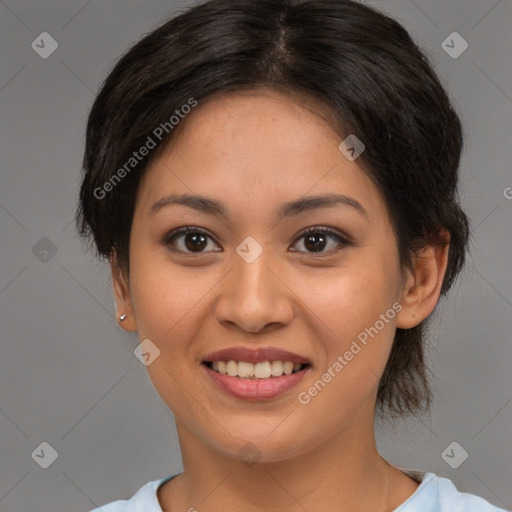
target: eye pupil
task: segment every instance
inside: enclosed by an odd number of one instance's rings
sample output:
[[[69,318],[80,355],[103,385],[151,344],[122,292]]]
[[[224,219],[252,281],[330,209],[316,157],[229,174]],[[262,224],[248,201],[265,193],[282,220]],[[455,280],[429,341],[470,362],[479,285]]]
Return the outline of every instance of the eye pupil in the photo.
[[[185,237],[185,244],[188,250],[193,250],[198,249],[200,250],[205,248],[207,244],[206,238],[203,234],[197,233],[187,234]]]
[[[325,235],[324,235],[320,233],[316,233],[307,236],[305,242],[306,247],[314,252],[320,252],[325,246],[325,239],[326,239]],[[311,240],[315,240],[310,247],[309,243]]]
[[[184,249],[175,248],[176,252],[189,253],[194,253],[198,254],[204,252],[208,244],[208,240],[212,238],[206,233],[192,227],[188,226],[189,227],[176,230],[169,235],[162,241],[165,245],[174,246],[176,239],[181,239],[185,247]],[[350,245],[344,238],[332,231],[314,227],[299,237],[303,240],[306,252],[315,253],[323,253],[329,239],[337,240],[339,246],[345,246]]]

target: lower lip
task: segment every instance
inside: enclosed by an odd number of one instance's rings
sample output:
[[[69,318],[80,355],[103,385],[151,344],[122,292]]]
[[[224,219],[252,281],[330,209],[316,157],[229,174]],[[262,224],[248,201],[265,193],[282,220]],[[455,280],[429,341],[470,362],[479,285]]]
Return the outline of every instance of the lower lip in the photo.
[[[268,379],[247,379],[229,376],[213,370],[206,365],[201,365],[215,384],[228,394],[239,399],[250,400],[255,400],[272,399],[284,393],[299,383],[311,369],[310,365],[296,373],[279,377],[272,377]]]

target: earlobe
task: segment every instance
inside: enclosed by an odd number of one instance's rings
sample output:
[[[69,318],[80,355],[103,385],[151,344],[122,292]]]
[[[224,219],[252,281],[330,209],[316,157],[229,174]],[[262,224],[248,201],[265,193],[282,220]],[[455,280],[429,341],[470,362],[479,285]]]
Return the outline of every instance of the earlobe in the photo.
[[[116,319],[123,329],[129,332],[133,332],[137,330],[136,324],[131,301],[130,291],[124,275],[117,263],[115,254],[109,258],[110,263],[112,282],[116,305]]]
[[[449,243],[449,235],[446,234],[447,243],[441,246],[437,245],[428,245],[414,257],[414,269],[408,271],[401,302],[402,309],[398,315],[396,324],[398,328],[407,329],[414,327],[430,315],[437,304],[439,299],[448,261]]]

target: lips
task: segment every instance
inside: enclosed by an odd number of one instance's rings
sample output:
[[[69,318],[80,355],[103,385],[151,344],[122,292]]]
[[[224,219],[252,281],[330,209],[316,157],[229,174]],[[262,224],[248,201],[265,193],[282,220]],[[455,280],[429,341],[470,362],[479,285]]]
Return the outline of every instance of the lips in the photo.
[[[232,397],[246,401],[260,401],[271,400],[276,398],[290,390],[297,385],[311,372],[311,368],[308,366],[295,373],[266,379],[259,379],[253,380],[240,378],[222,374],[215,371],[203,364],[202,368],[213,387]]]
[[[205,356],[201,363],[201,367],[214,387],[238,399],[256,401],[274,399],[296,386],[312,371],[312,365],[310,359],[302,355],[275,347],[260,347],[253,349],[246,347],[232,347],[213,352]],[[276,362],[300,364],[302,367],[290,374],[286,374],[264,378],[242,378],[225,374],[212,368],[212,363],[219,362],[227,363],[229,361],[252,363]]]
[[[246,347],[233,347],[220,350],[209,354],[204,357],[203,362],[228,361],[228,360],[243,361],[252,363],[256,363],[268,361],[289,361],[294,363],[298,363],[311,365],[311,361],[307,358],[298,354],[275,347],[260,347],[256,349],[250,349]]]

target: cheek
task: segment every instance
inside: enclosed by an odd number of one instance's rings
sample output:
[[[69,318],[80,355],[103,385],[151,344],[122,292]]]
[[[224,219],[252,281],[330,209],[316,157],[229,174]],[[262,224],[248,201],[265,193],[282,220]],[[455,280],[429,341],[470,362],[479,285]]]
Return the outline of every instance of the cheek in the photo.
[[[205,296],[214,283],[212,279],[205,273],[187,271],[160,259],[154,258],[150,261],[134,258],[132,276],[132,298],[140,339],[148,338],[153,340],[160,347],[164,347],[168,353],[178,348],[179,340],[190,338],[199,324],[194,319],[202,310]],[[212,285],[208,284],[211,279]]]
[[[314,276],[301,277],[298,290],[303,290],[301,300],[314,315],[308,315],[323,325],[327,339],[337,339],[341,341],[357,334],[373,324],[391,307],[397,296],[396,276],[392,270],[376,263],[360,259],[359,264],[349,265]]]
[[[202,325],[199,317],[203,312],[205,301],[200,301],[213,284],[205,287],[201,279],[193,278],[190,272],[187,273],[168,263],[158,262],[154,259],[146,265],[142,260],[133,263],[132,300],[140,341],[148,339],[157,346],[160,352],[153,362],[145,368],[155,388],[163,400],[171,410],[186,411],[190,406],[190,394],[184,392],[183,386],[189,377],[190,367],[190,359],[189,345]]]
[[[361,257],[358,262],[339,269],[336,273],[316,279],[311,277],[302,281],[300,288],[307,291],[301,298],[309,310],[308,317],[314,324],[309,326],[314,335],[316,344],[323,347],[323,356],[320,362],[319,372],[331,372],[324,379],[334,384],[329,384],[330,392],[325,393],[325,400],[331,394],[336,395],[337,400],[357,401],[374,389],[384,369],[391,347],[395,330],[396,305],[396,275],[391,268],[385,268],[378,258],[372,260]]]

